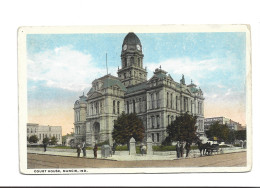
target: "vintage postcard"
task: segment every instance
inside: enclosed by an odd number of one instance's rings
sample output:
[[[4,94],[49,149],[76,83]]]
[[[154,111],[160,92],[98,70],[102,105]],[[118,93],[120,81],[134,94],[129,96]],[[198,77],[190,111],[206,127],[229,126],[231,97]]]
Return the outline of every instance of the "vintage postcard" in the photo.
[[[159,25],[157,26],[97,26],[75,27],[22,27],[18,29],[19,125],[20,172],[24,174],[77,174],[100,173],[162,173],[197,172],[246,172],[252,169],[251,116],[251,50],[250,25]]]

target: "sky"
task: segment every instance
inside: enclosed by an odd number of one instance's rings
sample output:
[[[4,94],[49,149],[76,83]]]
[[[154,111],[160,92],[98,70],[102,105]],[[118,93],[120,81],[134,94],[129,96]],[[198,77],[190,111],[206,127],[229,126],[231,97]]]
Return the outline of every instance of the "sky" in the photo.
[[[28,123],[38,123],[42,125],[62,126],[63,134],[69,133],[73,131],[74,113],[73,109],[74,103],[83,92],[87,93],[91,86],[93,80],[102,76],[106,75],[106,52],[107,56],[108,72],[116,76],[117,69],[121,66],[121,51],[123,40],[127,33],[106,33],[102,34],[27,34],[27,87],[28,109]],[[142,44],[144,57],[143,61],[144,67],[147,67],[148,75],[148,79],[152,77],[153,71],[161,65],[162,69],[167,71],[175,81],[179,82],[183,73],[187,85],[192,81],[202,89],[205,98],[204,103],[204,110],[205,118],[209,117],[224,116],[245,125],[246,97],[246,34],[242,32],[205,32],[203,33],[136,33]]]

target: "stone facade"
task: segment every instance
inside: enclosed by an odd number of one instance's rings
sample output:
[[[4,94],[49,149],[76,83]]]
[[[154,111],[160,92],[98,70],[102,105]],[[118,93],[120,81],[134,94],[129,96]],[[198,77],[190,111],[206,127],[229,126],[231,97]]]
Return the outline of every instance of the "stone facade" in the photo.
[[[113,122],[123,111],[126,113],[136,113],[142,120],[146,130],[145,140],[150,136],[154,144],[159,144],[166,138],[166,127],[180,114],[186,112],[198,116],[197,127],[198,134],[204,135],[204,99],[202,90],[193,83],[186,85],[184,75],[182,77],[179,83],[173,80],[171,76],[164,69],[158,68],[154,71],[154,75],[147,81],[147,71],[143,67],[143,59],[142,46],[138,37],[133,33],[129,33],[125,38],[122,45],[121,58],[121,68],[118,68],[118,78],[109,74],[97,79],[92,82],[92,87],[85,97],[84,93],[74,104],[75,120],[75,138],[77,142],[87,141],[85,142],[92,146],[94,142],[101,142],[108,141],[112,144],[112,138]]]
[[[31,123],[27,123],[27,138],[28,138],[33,135],[36,135],[38,138],[39,139],[38,144],[42,144],[43,139],[46,137],[50,138],[54,136],[57,138],[57,144],[62,144],[62,127],[60,126],[48,126],[36,124]]]

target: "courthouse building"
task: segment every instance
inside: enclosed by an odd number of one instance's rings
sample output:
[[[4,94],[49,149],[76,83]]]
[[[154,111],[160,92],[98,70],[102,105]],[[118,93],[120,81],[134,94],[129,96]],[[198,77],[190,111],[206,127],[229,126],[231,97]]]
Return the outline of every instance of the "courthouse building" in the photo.
[[[31,137],[29,136],[35,135],[37,136],[39,140],[38,143],[41,144],[42,144],[43,139],[47,137],[50,139],[54,136],[57,140],[57,144],[62,144],[62,127],[60,126],[50,126],[42,125],[31,123],[27,123],[27,139]]]
[[[155,70],[153,76],[147,80],[147,71],[144,67],[142,45],[138,37],[133,33],[128,33],[124,39],[122,46],[121,57],[121,67],[117,70],[118,77],[109,74],[94,80],[92,83],[92,87],[89,91],[86,96],[84,94],[74,103],[74,120],[75,136],[76,142],[86,141],[87,144],[92,145],[94,142],[99,143],[107,140],[112,144],[112,134],[114,121],[123,111],[126,113],[136,113],[142,121],[145,128],[145,139],[150,136],[155,144],[159,144],[167,137],[166,128],[176,117],[185,112],[198,116],[197,123],[197,132],[200,136],[204,134],[204,99],[202,90],[193,83],[186,84],[184,74],[178,83],[167,72],[160,67]]]

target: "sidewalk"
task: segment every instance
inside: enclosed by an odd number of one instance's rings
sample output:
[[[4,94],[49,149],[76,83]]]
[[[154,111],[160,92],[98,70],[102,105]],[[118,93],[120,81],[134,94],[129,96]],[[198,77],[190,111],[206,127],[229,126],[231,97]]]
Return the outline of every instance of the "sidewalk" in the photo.
[[[165,155],[160,155],[156,154],[152,155],[144,155],[142,156],[141,154],[131,155],[119,155],[117,154],[112,156],[112,157],[103,158],[101,157],[101,153],[102,152],[98,151],[97,158],[100,159],[112,160],[121,161],[128,161],[155,160],[177,160],[176,156],[175,154]],[[49,155],[64,156],[77,157],[77,153],[75,152],[55,151],[48,151],[48,148],[46,152],[45,152],[42,150],[32,150],[28,149],[27,152],[28,153],[36,154]],[[213,154],[215,155],[219,155],[227,153],[241,152],[246,151],[246,149],[238,148],[224,148],[222,151],[217,154]],[[195,158],[200,157],[200,153],[196,150],[191,150],[191,151],[188,158]],[[89,150],[87,150],[87,157],[85,158],[94,158],[93,153],[93,151]],[[82,157],[84,155],[81,153],[80,157]]]

